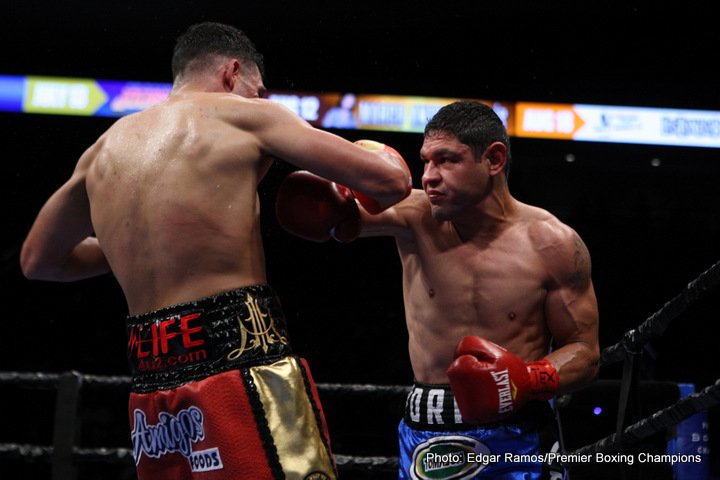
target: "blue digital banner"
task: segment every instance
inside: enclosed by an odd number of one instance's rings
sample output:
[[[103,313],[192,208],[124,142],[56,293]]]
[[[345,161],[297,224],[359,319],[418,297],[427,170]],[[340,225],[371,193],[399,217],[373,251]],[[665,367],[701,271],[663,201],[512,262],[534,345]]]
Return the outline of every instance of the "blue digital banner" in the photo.
[[[24,95],[24,88],[25,82],[24,77],[0,75],[0,111],[17,112],[23,112],[22,107]]]
[[[171,90],[171,83],[157,83],[53,77],[29,76],[0,76],[0,111],[69,115],[119,117],[145,109],[167,97]]]
[[[720,148],[720,111],[687,110],[621,106],[512,102],[472,99],[490,105],[502,119],[510,136],[517,137],[596,142]],[[53,77],[0,75],[0,111],[64,115],[119,117],[143,110],[167,98],[172,88],[171,83],[160,83]],[[442,106],[460,99],[347,93],[288,92],[272,91],[268,98],[287,107],[316,127],[417,133],[422,132],[426,123]]]

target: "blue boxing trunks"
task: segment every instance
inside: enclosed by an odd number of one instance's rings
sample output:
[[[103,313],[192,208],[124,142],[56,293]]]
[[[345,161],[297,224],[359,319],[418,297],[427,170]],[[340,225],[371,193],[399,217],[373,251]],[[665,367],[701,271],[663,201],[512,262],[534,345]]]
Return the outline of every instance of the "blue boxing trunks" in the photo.
[[[561,480],[565,478],[564,468],[552,461],[558,448],[554,418],[548,402],[531,402],[514,416],[503,422],[478,426],[464,423],[449,385],[425,384],[416,382],[407,399],[405,414],[399,425],[399,479],[425,480],[434,479],[456,480],[477,479],[527,480],[534,479]]]
[[[324,417],[308,366],[303,360],[292,353],[280,304],[269,286],[258,284],[128,318],[128,353],[132,374],[129,414],[134,458],[139,480],[222,480],[239,478],[251,480],[329,480],[337,476],[331,453]]]

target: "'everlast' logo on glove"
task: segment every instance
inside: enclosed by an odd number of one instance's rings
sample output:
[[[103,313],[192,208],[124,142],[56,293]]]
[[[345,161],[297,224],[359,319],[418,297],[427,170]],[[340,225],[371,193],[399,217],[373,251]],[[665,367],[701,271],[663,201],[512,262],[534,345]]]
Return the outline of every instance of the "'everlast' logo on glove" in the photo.
[[[502,414],[505,413],[509,413],[513,411],[513,405],[516,389],[513,384],[511,389],[511,383],[509,377],[509,371],[507,369],[497,372],[490,372],[498,389],[498,413]]]
[[[455,359],[447,371],[448,377],[459,409],[465,422],[473,424],[481,424],[501,421],[515,413],[530,400],[546,400],[553,396],[559,385],[559,380],[557,372],[551,363],[545,359],[527,363],[511,352],[492,342],[476,336],[466,336],[461,341],[455,351]],[[497,390],[497,397],[487,393]]]

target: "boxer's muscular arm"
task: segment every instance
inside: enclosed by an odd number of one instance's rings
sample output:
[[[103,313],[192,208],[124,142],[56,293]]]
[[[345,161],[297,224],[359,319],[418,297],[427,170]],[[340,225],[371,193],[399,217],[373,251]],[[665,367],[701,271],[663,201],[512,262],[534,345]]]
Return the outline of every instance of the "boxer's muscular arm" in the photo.
[[[591,264],[589,252],[580,237],[569,227],[563,226],[555,231],[557,237],[546,256],[548,269],[551,278],[545,304],[545,315],[547,324],[554,340],[555,350],[546,357],[555,367],[559,373],[559,394],[566,393],[581,387],[591,382],[597,375],[599,360],[598,323],[598,306],[591,278]]]
[[[88,198],[85,186],[85,178],[97,146],[93,145],[82,155],[70,179],[51,196],[41,209],[23,245],[20,257],[22,270],[26,277],[32,279],[60,281],[72,281],[107,273],[110,269],[97,240],[93,235]]]
[[[360,237],[391,236],[397,238],[411,239],[413,232],[411,225],[415,217],[419,217],[422,203],[427,200],[422,190],[414,189],[407,198],[390,208],[376,215],[372,215],[360,207],[361,225]]]
[[[263,102],[253,119],[252,130],[259,140],[262,148],[266,153],[283,159],[299,167],[363,193],[373,198],[383,207],[395,204],[407,194],[409,175],[404,165],[381,152],[368,150],[330,133],[315,128],[285,108],[267,101],[257,100]]]

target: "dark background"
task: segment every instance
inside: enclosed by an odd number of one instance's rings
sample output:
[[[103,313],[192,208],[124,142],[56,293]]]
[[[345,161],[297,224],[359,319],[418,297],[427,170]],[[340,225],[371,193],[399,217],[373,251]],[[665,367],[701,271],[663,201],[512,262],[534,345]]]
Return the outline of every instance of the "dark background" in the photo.
[[[445,2],[426,5],[419,2],[190,2],[186,1],[46,2],[6,1],[0,9],[0,74],[64,76],[159,82],[171,82],[169,61],[175,37],[192,23],[205,20],[223,21],[244,29],[266,56],[266,87],[284,90],[370,93],[720,110],[717,14],[703,3],[662,7],[650,2],[583,2],[583,7],[566,2]],[[720,160],[716,149],[688,148],[513,139],[514,164],[510,179],[511,190],[519,200],[546,208],[578,231],[590,249],[601,320],[601,347],[609,346],[681,291],[687,283],[720,259]],[[70,174],[79,155],[114,119],[0,113],[1,164],[3,208],[0,370],[126,374],[124,326],[125,306],[120,290],[110,276],[66,285],[25,281],[18,267],[18,254],[23,239],[42,203]],[[289,237],[276,225],[271,207],[279,181],[294,167],[277,163],[260,186],[269,279],[283,300],[295,349],[310,360],[316,381],[407,385],[413,380],[407,358],[399,262],[392,239],[365,239],[349,245],[313,244]],[[695,304],[650,346],[643,368],[643,379],[691,382],[701,389],[720,377],[716,364],[718,293],[713,290]],[[39,415],[33,410],[52,409],[51,397],[0,386],[8,395],[2,402],[18,421],[0,427],[0,442],[49,443],[45,428],[52,420],[51,412]],[[422,168],[416,156],[423,139],[417,134],[335,131],[349,139],[372,138],[394,145],[410,163],[418,187]],[[602,379],[620,378],[618,366],[602,370]],[[126,438],[101,438],[100,445],[126,445]],[[353,454],[353,446],[340,444],[339,453]],[[100,421],[117,421],[111,413],[103,413]],[[715,411],[710,410],[712,444]]]

